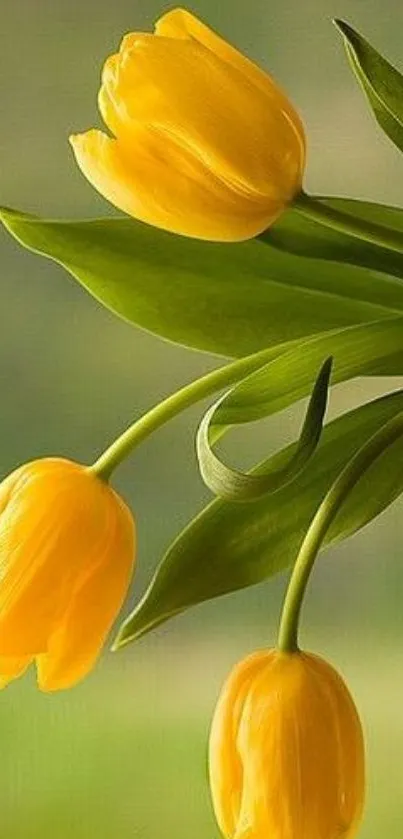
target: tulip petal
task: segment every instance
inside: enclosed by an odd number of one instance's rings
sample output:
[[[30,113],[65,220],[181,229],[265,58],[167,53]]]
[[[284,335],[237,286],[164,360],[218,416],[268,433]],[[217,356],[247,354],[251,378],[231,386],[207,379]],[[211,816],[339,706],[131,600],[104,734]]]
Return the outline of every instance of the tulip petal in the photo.
[[[101,557],[84,575],[72,597],[62,621],[50,638],[47,652],[36,658],[39,688],[46,692],[68,688],[84,677],[92,668],[100,653],[106,637],[126,595],[132,573],[134,560],[134,529],[132,517],[123,503],[119,503],[119,507],[115,511],[115,521]]]
[[[104,540],[108,519],[110,489],[80,465],[60,459],[50,458],[27,464],[20,469],[10,499],[0,517],[0,655],[13,656],[34,655],[45,651],[51,634],[64,611],[88,557],[98,553]]]
[[[274,83],[266,73],[208,26],[185,9],[177,8],[167,12],[158,21],[155,27],[156,35],[175,39],[194,40],[201,44],[225,62],[237,68],[261,89],[272,87]]]
[[[133,145],[132,156],[128,155],[127,147],[96,129],[70,138],[78,164],[86,177],[99,192],[121,210],[143,221],[173,232],[198,238],[222,241],[240,241],[259,234],[282,211],[275,201],[255,202],[247,197],[243,200],[217,178],[201,163],[183,149],[152,132],[138,128],[137,145]]]
[[[251,682],[259,673],[271,654],[263,651],[250,656],[234,669],[223,690],[216,709],[210,736],[209,749],[209,762],[210,780],[216,817],[223,834],[232,837],[237,829],[242,799],[243,769],[234,734],[238,729]],[[227,708],[232,708],[232,713],[228,715]]]
[[[305,657],[305,662],[316,676],[318,690],[322,695],[322,701],[328,703],[332,708],[333,726],[335,730],[335,738],[340,747],[337,754],[336,773],[339,788],[343,788],[343,794],[340,798],[340,807],[339,818],[341,830],[344,824],[346,835],[351,836],[361,820],[363,805],[362,790],[365,784],[364,769],[359,758],[360,753],[357,747],[357,740],[362,740],[361,725],[354,704],[347,688],[334,669],[320,657],[311,654]],[[351,782],[347,785],[342,782],[347,776]],[[345,709],[350,705],[350,712],[346,714]],[[357,801],[361,801],[361,807],[357,807]],[[342,742],[346,747],[341,747]]]
[[[3,688],[13,680],[22,675],[32,662],[32,657],[28,656],[22,657],[12,657],[0,656],[0,689]]]
[[[10,476],[4,484],[13,479],[13,489],[8,502],[1,514],[0,525],[0,655],[13,656],[32,655],[46,648],[48,634],[60,607],[60,598],[65,576],[69,577],[71,564],[57,562],[48,568],[47,559],[57,541],[58,522],[62,520],[66,502],[66,496],[62,489],[56,498],[52,497],[53,485],[60,467],[65,461],[50,460],[39,462],[31,469],[32,464],[22,467]]]
[[[235,667],[226,683],[219,699],[213,721],[209,755],[211,788],[215,813],[223,834],[229,839],[261,839],[265,837],[297,837],[301,839],[331,839],[353,837],[361,817],[364,794],[364,752],[361,725],[351,697],[341,678],[328,664],[318,657],[303,653],[287,653],[271,650],[248,657]]]
[[[176,8],[168,12],[160,18],[155,27],[156,35],[179,39],[194,39],[211,51],[222,60],[236,68],[264,93],[274,92],[282,108],[288,113],[290,119],[297,129],[302,145],[305,146],[305,134],[303,125],[297,113],[287,98],[266,72],[188,11],[182,8]]]
[[[253,680],[242,713],[237,740],[244,771],[243,782],[244,790],[236,838],[243,839],[249,835],[248,826],[254,826],[253,838],[273,832],[275,823],[280,834],[298,835],[303,839],[336,836],[347,836],[361,814],[359,803],[363,783],[360,768],[362,757],[361,743],[356,739],[360,728],[353,702],[337,674],[329,678],[329,667],[319,665],[314,673],[308,655],[301,654],[298,658],[278,655],[272,667],[268,666]]]
[[[133,47],[123,53],[119,70],[119,80],[114,92],[114,98],[123,103],[128,114],[133,121],[162,130],[187,148],[221,179],[239,194],[245,192],[257,198],[276,198],[283,206],[291,199],[301,184],[304,155],[299,135],[278,102],[275,88],[262,92],[238,69],[224,62],[198,42],[139,36]],[[124,135],[119,135],[119,140],[124,141]]]

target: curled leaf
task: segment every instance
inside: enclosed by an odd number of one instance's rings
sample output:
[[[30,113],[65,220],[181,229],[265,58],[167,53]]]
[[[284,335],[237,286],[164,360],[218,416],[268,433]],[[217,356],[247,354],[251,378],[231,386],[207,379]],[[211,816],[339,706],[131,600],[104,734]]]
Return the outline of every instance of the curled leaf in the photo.
[[[281,468],[258,475],[247,474],[229,467],[216,455],[211,444],[210,438],[215,416],[230,394],[225,394],[207,411],[201,423],[197,434],[196,445],[200,470],[203,480],[213,493],[229,500],[253,500],[269,492],[274,492],[294,479],[305,466],[313,454],[320,439],[327,402],[328,388],[332,365],[331,356],[323,364],[316,380],[298,443],[290,459]]]
[[[347,413],[326,425],[309,469],[303,470],[294,481],[273,494],[264,496],[253,503],[234,503],[219,499],[214,500],[187,526],[169,548],[159,565],[144,595],[120,629],[115,648],[133,641],[181,612],[204,601],[260,582],[287,568],[295,558],[296,552],[318,506],[333,482],[363,444],[387,421],[403,411],[403,391],[397,391]],[[403,442],[401,437],[380,457],[359,481],[339,512],[326,538],[327,543],[342,540],[358,530],[380,513],[403,491]],[[289,460],[295,446],[285,449],[255,469],[254,474],[276,469]]]

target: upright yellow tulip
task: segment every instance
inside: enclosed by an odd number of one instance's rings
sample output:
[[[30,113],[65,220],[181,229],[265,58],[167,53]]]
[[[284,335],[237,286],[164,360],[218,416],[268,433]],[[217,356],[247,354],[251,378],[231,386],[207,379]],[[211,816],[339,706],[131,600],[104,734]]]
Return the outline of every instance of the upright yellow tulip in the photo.
[[[101,114],[113,138],[98,130],[72,136],[71,140],[78,164],[87,178],[107,199],[129,215],[169,231],[202,239],[225,241],[238,241],[256,236],[272,224],[301,188],[305,159],[305,137],[301,120],[286,96],[266,73],[187,11],[176,8],[159,19],[154,34],[134,33],[126,35],[118,53],[107,59],[103,72],[99,100]]]
[[[0,687],[22,674],[32,661],[36,660],[39,688],[50,691],[68,687],[84,677],[93,666],[128,588],[134,561],[134,522],[130,511],[114,490],[84,466],[63,459],[47,458],[23,465],[7,477],[0,485]]]
[[[214,808],[221,831],[227,839],[350,839],[356,834],[362,813],[364,794],[364,751],[362,729],[353,701],[342,679],[330,665],[317,656],[303,653],[285,653],[271,650],[254,654],[236,666],[224,687],[215,712],[210,739],[210,777]]]

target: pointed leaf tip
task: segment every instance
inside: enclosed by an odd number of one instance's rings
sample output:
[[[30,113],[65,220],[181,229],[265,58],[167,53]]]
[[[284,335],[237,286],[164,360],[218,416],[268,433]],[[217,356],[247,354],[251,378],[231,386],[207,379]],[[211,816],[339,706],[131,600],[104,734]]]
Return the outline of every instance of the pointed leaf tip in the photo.
[[[346,35],[352,33],[356,34],[354,29],[345,21],[342,21],[344,20],[338,18],[334,18],[332,22],[339,31],[344,35]]]
[[[344,39],[347,55],[351,66],[367,98],[376,120],[385,133],[399,149],[403,152],[403,77],[394,66],[387,61],[370,43],[347,23],[339,19],[335,19],[334,23],[341,33]]]
[[[205,508],[172,544],[156,571],[145,594],[119,632],[115,647],[121,647],[145,634],[181,612],[207,600],[263,581],[291,564],[318,506],[334,481],[364,443],[373,437],[381,425],[401,413],[403,409],[403,391],[397,391],[339,417],[326,426],[316,456],[309,469],[303,471],[296,480],[276,493],[265,497],[252,504],[233,504],[218,499]],[[358,530],[380,513],[403,491],[402,459],[403,443],[401,438],[376,461],[370,471],[365,473],[338,514],[325,542],[340,541]],[[254,474],[288,461],[292,451],[288,448],[256,469]]]
[[[332,358],[328,357],[323,364],[315,381],[299,440],[291,458],[279,469],[258,475],[253,475],[233,469],[224,464],[215,453],[211,444],[211,432],[214,427],[214,420],[236,390],[237,386],[218,400],[206,413],[199,427],[196,439],[196,448],[201,476],[210,490],[219,497],[232,501],[254,501],[264,495],[278,491],[281,487],[293,481],[307,464],[314,453],[320,439],[327,403],[329,382],[332,366]],[[241,382],[241,386],[247,386],[247,382],[257,373],[265,371],[268,365],[264,363],[260,371],[255,371]],[[270,373],[267,380],[270,389]]]

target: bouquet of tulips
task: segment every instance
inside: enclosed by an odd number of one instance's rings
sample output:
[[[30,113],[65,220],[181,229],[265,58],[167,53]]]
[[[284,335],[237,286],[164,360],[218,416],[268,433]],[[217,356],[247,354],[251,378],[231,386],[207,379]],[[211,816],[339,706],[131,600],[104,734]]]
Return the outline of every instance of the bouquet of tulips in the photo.
[[[154,33],[130,33],[104,65],[98,103],[107,131],[92,130],[70,137],[76,161],[89,182],[125,216],[83,221],[51,221],[3,207],[0,216],[5,227],[23,246],[60,263],[101,303],[120,316],[171,341],[226,358],[220,366],[172,394],[139,417],[90,464],[78,464],[60,457],[39,459],[19,467],[0,484],[0,686],[4,687],[35,662],[39,687],[46,692],[69,688],[92,669],[126,596],[135,563],[135,526],[133,514],[111,485],[115,469],[154,431],[193,404],[214,398],[196,432],[195,443],[201,475],[215,497],[168,548],[142,598],[118,631],[115,650],[198,603],[265,580],[283,569],[291,568],[275,648],[254,653],[235,667],[224,686],[212,722],[209,758],[212,799],[220,830],[227,839],[325,839],[353,837],[358,829],[364,802],[364,745],[360,721],[349,691],[338,673],[320,657],[300,650],[299,627],[304,595],[315,560],[323,545],[349,536],[375,517],[403,491],[403,391],[395,390],[324,425],[330,384],[361,376],[403,374],[403,209],[351,199],[308,195],[303,187],[307,143],[303,123],[287,97],[269,75],[189,12],[176,8],[159,18]],[[336,21],[352,67],[379,125],[396,146],[403,151],[403,76],[347,23]],[[216,450],[216,443],[235,426],[267,417],[308,395],[309,401],[298,441],[244,473],[227,465]]]

